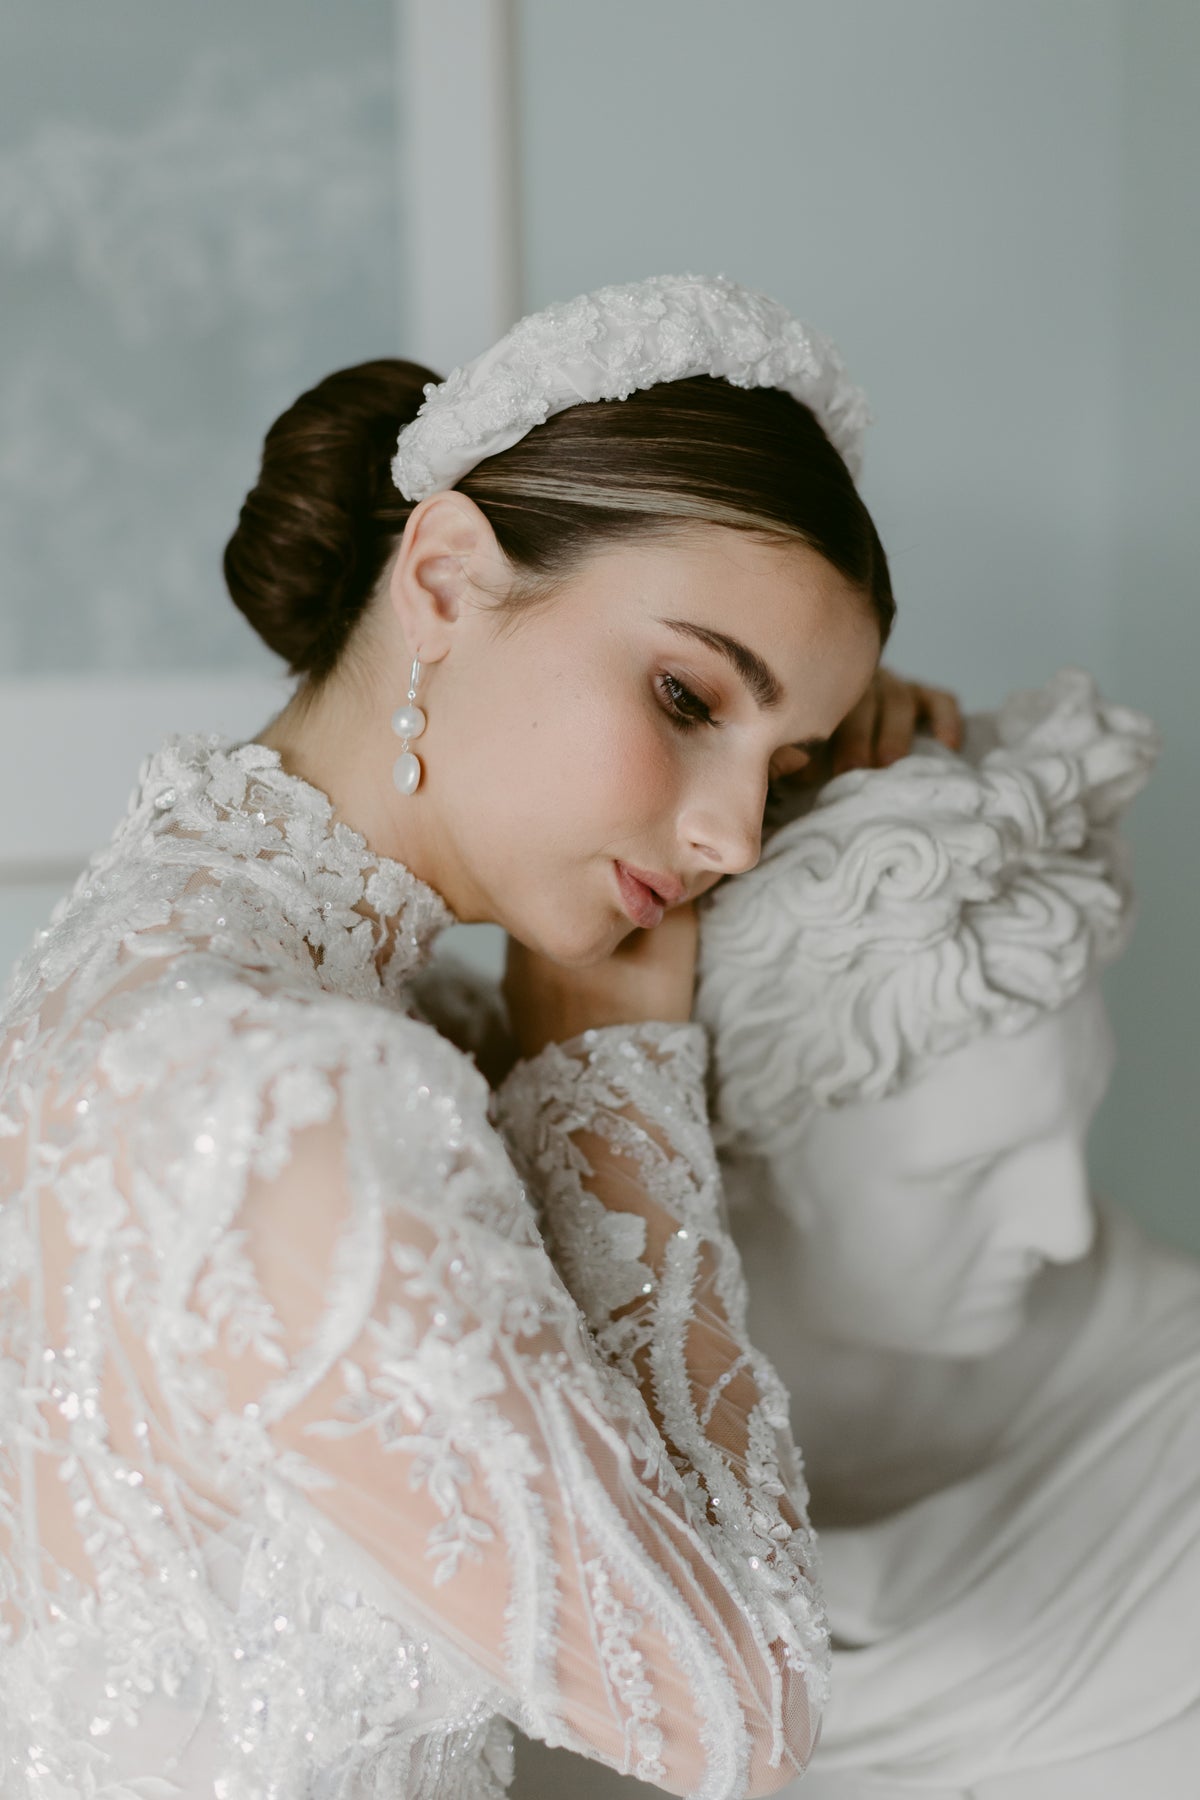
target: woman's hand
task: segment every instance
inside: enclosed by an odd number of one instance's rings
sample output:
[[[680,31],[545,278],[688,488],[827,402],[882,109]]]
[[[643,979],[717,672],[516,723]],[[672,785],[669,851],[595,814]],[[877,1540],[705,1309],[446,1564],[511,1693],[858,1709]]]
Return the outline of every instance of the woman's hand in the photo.
[[[563,1042],[590,1028],[647,1021],[684,1022],[691,1017],[698,938],[696,913],[691,901],[669,908],[656,928],[634,930],[607,958],[584,969],[564,968],[509,937],[506,970],[502,986],[513,1034],[521,1057],[535,1056],[549,1042]]]
[[[925,729],[951,750],[962,747],[962,717],[956,697],[947,691],[909,681],[881,667],[861,701],[842,722],[830,743],[827,773],[838,774],[857,767],[883,767],[898,760],[909,752],[918,731]]]

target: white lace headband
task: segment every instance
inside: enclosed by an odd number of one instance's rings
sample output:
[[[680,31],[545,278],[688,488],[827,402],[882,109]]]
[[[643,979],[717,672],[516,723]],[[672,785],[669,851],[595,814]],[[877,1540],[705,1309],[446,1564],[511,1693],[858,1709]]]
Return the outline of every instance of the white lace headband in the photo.
[[[722,377],[737,387],[779,387],[810,407],[857,479],[862,435],[870,417],[863,392],[850,382],[835,346],[824,335],[790,315],[779,303],[722,277],[658,276],[637,283],[609,286],[527,316],[485,353],[454,371],[446,381],[427,385],[419,416],[400,432],[392,470],[396,487],[412,502],[451,487],[477,464],[512,445],[552,414],[579,403],[617,399],[657,384],[702,375]]]

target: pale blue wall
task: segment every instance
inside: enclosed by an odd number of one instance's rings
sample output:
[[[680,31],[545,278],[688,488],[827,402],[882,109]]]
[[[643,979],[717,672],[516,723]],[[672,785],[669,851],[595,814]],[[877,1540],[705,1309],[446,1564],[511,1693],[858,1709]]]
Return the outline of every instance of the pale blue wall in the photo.
[[[1200,246],[1195,171],[1200,165],[1200,8],[1191,0],[607,0],[602,8],[518,0],[526,302],[535,306],[603,282],[672,269],[722,270],[780,297],[834,335],[875,408],[864,486],[889,548],[902,607],[892,662],[955,686],[970,704],[988,704],[1072,661],[1092,669],[1112,696],[1144,707],[1164,726],[1168,753],[1133,825],[1144,914],[1132,948],[1112,982],[1123,1061],[1093,1146],[1099,1182],[1161,1230],[1199,1249],[1200,1066],[1200,804],[1200,619],[1194,571],[1200,393]]]
[[[969,696],[990,701],[1000,685],[1034,681],[1073,656],[1107,667],[1111,655],[1113,579],[1107,518],[1116,442],[1118,220],[1116,214],[1120,45],[1116,6],[1092,0],[717,0],[610,0],[601,8],[519,0],[527,300],[534,306],[599,283],[673,269],[722,270],[779,297],[834,335],[875,410],[864,485],[890,551],[903,609],[893,651],[896,664],[943,675]]]
[[[1200,490],[1200,10],[1193,0],[1132,0],[1123,11],[1121,359],[1119,369],[1120,463],[1115,508],[1119,537],[1115,652],[1120,696],[1156,717],[1166,739],[1162,764],[1134,814],[1132,833],[1142,919],[1135,947],[1111,982],[1122,1060],[1118,1092],[1102,1123],[1100,1149],[1113,1189],[1168,1235],[1200,1248],[1200,549],[1197,542]]]

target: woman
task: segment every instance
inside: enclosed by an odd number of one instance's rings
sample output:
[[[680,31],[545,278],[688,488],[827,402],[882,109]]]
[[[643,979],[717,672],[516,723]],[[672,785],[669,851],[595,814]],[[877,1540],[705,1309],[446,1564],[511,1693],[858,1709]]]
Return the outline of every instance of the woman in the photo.
[[[5,1795],[488,1796],[504,1791],[510,1721],[682,1794],[772,1792],[808,1759],[824,1694],[828,1652],[799,1468],[778,1380],[745,1339],[740,1266],[725,1230],[703,1096],[704,1036],[691,1018],[697,894],[755,862],[768,778],[790,773],[847,718],[906,736],[921,706],[956,731],[946,699],[894,687],[891,709],[866,696],[893,615],[886,560],[847,467],[865,414],[831,347],[771,303],[723,281],[661,278],[537,314],[418,406],[426,371],[386,362],[332,376],[277,420],[225,561],[233,599],[303,679],[292,703],[253,744],[174,740],[149,761],[127,817],[17,972],[0,1047],[0,1468],[0,1677]],[[493,1098],[473,1063],[409,1010],[408,987],[452,919],[499,921],[514,942],[505,989],[521,1059]],[[549,1262],[537,1214],[571,1218],[573,1254]]]

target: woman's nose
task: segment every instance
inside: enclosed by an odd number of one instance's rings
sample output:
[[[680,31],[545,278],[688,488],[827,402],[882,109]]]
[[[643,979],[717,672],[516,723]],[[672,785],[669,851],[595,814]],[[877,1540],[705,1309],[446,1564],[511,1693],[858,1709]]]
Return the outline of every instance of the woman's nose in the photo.
[[[718,786],[710,781],[686,803],[680,822],[681,836],[694,854],[710,865],[714,873],[724,875],[744,872],[756,866],[761,853],[763,813],[766,799],[766,780],[732,777]]]

